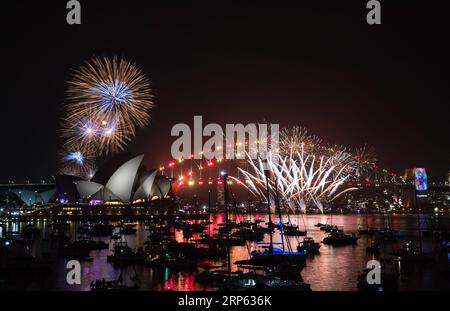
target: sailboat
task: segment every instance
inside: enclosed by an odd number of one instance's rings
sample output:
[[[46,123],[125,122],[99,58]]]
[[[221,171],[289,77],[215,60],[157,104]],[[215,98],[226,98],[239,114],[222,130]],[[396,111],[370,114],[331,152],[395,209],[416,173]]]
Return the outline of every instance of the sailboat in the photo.
[[[377,233],[377,229],[376,228],[370,227],[368,225],[368,212],[367,207],[366,205],[365,218],[365,227],[361,228],[358,228],[358,234],[361,235],[373,235]]]
[[[289,213],[288,216],[288,222],[283,225],[283,231],[285,236],[306,236],[307,234],[306,227],[304,231],[300,230],[298,225],[292,224],[291,223]],[[297,223],[299,223],[298,218],[297,216]]]
[[[275,186],[275,201],[278,211],[279,223],[278,225],[280,233],[281,243],[274,243],[273,240],[272,233],[270,233],[270,243],[257,243],[266,246],[264,251],[253,251],[249,260],[239,260],[234,263],[240,266],[254,266],[259,267],[276,266],[283,263],[286,263],[297,266],[301,269],[306,266],[306,256],[304,251],[299,251],[285,250],[284,237],[283,238],[284,228],[281,215],[277,186]],[[266,176],[266,183],[267,201],[269,224],[272,223],[271,216],[270,202],[269,181],[268,173]],[[281,245],[281,248],[274,248],[275,244]],[[289,241],[287,247],[289,248]],[[276,185],[276,178],[275,183]]]
[[[422,237],[420,217],[419,213],[417,213],[418,224],[419,246],[417,246],[411,241],[406,242],[403,246],[401,250],[396,251],[392,253],[396,260],[403,262],[426,262],[431,261],[435,258],[431,253],[427,253],[423,252],[422,241]]]
[[[303,252],[310,255],[318,254],[321,246],[320,243],[316,242],[310,237],[305,237],[302,242],[301,241],[297,247],[297,251],[302,252]]]
[[[324,238],[322,242],[323,244],[327,244],[335,246],[352,245],[353,245],[357,244],[358,236],[357,238],[354,234],[350,235],[337,231],[331,231],[330,235]]]
[[[376,234],[377,239],[386,242],[394,242],[398,240],[401,236],[400,232],[390,227],[388,218],[385,213],[383,215],[385,224],[384,228],[377,229]]]

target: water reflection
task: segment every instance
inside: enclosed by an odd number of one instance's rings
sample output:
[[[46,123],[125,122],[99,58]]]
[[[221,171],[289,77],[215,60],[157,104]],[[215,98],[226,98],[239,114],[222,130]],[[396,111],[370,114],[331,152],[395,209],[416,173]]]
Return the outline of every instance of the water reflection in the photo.
[[[98,279],[115,280],[122,274],[124,281],[129,283],[132,276],[138,273],[142,290],[180,290],[185,291],[213,289],[204,287],[195,281],[196,272],[176,271],[166,268],[150,268],[144,265],[139,265],[117,268],[106,260],[110,250],[96,250],[91,252],[92,262],[82,262],[82,274],[81,285],[69,286],[66,282],[66,259],[57,258],[50,273],[34,273],[30,275],[15,275],[10,286],[17,289],[38,290],[89,290],[92,281]],[[313,290],[357,290],[356,278],[359,272],[364,269],[367,262],[375,256],[366,254],[365,248],[373,241],[371,236],[360,236],[357,245],[336,247],[324,245],[320,248],[320,254],[307,259],[307,265],[301,273],[305,282],[310,283]],[[284,215],[283,221],[299,225],[299,230],[308,230],[308,235],[316,241],[322,241],[326,234],[314,225],[318,223],[329,223],[344,228],[347,233],[357,232],[357,228],[367,224],[372,227],[382,227],[388,222],[393,228],[402,231],[404,239],[394,243],[385,243],[381,245],[381,252],[378,258],[386,258],[394,250],[400,248],[405,240],[418,240],[417,217],[413,215],[394,215],[387,218],[380,215],[372,215],[367,217],[363,215],[324,215],[288,216]],[[448,276],[439,272],[434,264],[417,266],[413,265],[397,265],[396,269],[401,272],[399,287],[404,290],[450,289]],[[136,235],[127,235],[126,239],[130,247],[134,249],[143,245],[148,235],[143,223],[138,223]],[[251,251],[257,248],[257,243],[248,243],[244,246],[231,247],[231,261],[247,259]],[[38,239],[29,250],[34,256],[39,257],[45,252],[56,253],[48,241]],[[224,215],[211,215],[211,223],[207,228],[207,233],[214,234],[224,220]],[[0,233],[21,231],[21,225],[17,223],[8,223],[0,228]],[[286,249],[290,247],[295,250],[298,244],[304,237],[290,237],[284,239]],[[48,237],[51,231],[48,222],[40,221],[35,224],[42,229],[42,237]],[[424,251],[432,251],[436,245],[432,238],[424,238]],[[80,223],[72,222],[70,228],[72,239],[78,238],[76,229]],[[180,242],[186,241],[181,231],[175,230],[175,239]],[[440,217],[440,225],[449,228],[449,217]],[[435,221],[427,216],[421,224],[425,227]],[[113,242],[109,237],[95,238],[109,243],[112,250]],[[276,232],[273,236],[273,242],[281,242],[280,235]],[[267,220],[267,215],[255,215],[253,219]],[[216,262],[203,261],[217,266],[225,263],[220,260]],[[1,277],[10,280],[7,272],[2,272]],[[269,235],[266,233],[264,241],[269,242]],[[232,264],[232,270],[238,270],[236,266]],[[193,239],[199,237],[195,234]]]

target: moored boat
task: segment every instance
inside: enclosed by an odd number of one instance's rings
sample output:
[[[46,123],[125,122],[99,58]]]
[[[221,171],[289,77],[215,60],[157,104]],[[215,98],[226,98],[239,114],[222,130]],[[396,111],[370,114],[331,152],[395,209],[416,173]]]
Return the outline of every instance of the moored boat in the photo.
[[[333,232],[335,231],[331,232],[329,236],[325,237],[322,243],[325,244],[336,246],[353,245],[357,244],[358,237],[354,234],[351,235],[345,234],[342,232]]]
[[[311,238],[309,237],[305,237],[302,242],[301,241],[297,247],[297,251],[302,252],[303,252],[307,255],[310,254],[318,254],[321,246],[320,243],[316,242]]]

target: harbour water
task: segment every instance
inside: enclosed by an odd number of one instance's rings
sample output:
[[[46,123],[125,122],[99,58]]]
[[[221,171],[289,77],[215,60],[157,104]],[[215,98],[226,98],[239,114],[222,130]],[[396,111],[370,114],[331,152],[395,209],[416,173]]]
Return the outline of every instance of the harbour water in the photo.
[[[314,226],[317,223],[330,223],[344,229],[346,233],[357,233],[357,228],[365,226],[366,222],[372,227],[383,227],[387,221],[392,228],[400,231],[403,237],[397,242],[380,244],[382,250],[378,256],[366,254],[366,247],[371,244],[373,237],[360,235],[356,246],[337,246],[322,245],[318,255],[308,257],[306,266],[301,273],[304,281],[310,284],[313,291],[357,291],[356,278],[369,260],[389,258],[392,251],[400,249],[407,240],[418,241],[418,219],[416,215],[390,215],[386,217],[382,215],[322,215],[292,216],[283,215],[283,221],[298,224],[301,230],[307,229],[308,236],[319,242],[326,236],[325,232]],[[97,279],[116,280],[121,274],[126,284],[135,273],[139,276],[141,290],[180,290],[184,291],[201,290],[214,290],[214,288],[206,288],[196,282],[196,274],[202,271],[202,267],[192,271],[175,271],[168,268],[150,268],[144,264],[117,268],[106,260],[111,251],[106,249],[91,251],[92,261],[81,262],[81,285],[69,285],[66,280],[66,259],[56,257],[51,270],[46,272],[22,273],[0,271],[0,279],[4,288],[26,290],[62,290],[66,291],[77,290],[89,290],[91,282]],[[387,262],[393,270],[400,272],[399,283],[399,290],[450,290],[450,273],[439,269],[435,262],[418,264],[400,264],[395,261]],[[134,249],[144,244],[148,235],[143,223],[139,222],[136,228],[138,230],[136,234],[124,236],[129,246]],[[450,216],[422,215],[420,219],[422,229],[433,225],[450,228]],[[247,242],[247,246],[235,246],[231,248],[231,262],[248,258],[251,251],[257,247],[257,243]],[[37,239],[29,249],[30,253],[39,258],[43,252],[51,253],[55,251],[48,241]],[[439,244],[433,238],[423,236],[423,252],[433,252]],[[207,231],[213,233],[220,223],[224,223],[224,216],[221,214],[211,215],[212,224],[208,226]],[[0,235],[8,231],[20,231],[21,223],[5,223],[0,229]],[[51,229],[47,221],[41,220],[34,223],[42,230],[42,237],[49,236]],[[286,249],[289,245],[295,250],[302,237],[288,237],[284,242]],[[70,232],[72,239],[77,236],[76,229],[80,223],[70,222]],[[207,264],[218,266],[225,265],[224,261],[212,262],[203,260],[200,265]],[[109,236],[94,239],[110,243],[110,249],[114,245]],[[175,240],[184,241],[182,232],[175,230]],[[272,241],[280,243],[280,236],[276,230]],[[255,215],[253,218],[267,221],[267,215]],[[239,215],[237,220],[249,218]],[[269,242],[269,234],[265,235],[265,241]],[[232,270],[238,270],[236,266],[232,264]],[[278,219],[274,214],[273,219]]]

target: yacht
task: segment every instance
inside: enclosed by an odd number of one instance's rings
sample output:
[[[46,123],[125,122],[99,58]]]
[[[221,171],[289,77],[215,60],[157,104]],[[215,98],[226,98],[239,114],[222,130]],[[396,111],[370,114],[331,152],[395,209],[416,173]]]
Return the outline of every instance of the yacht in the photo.
[[[428,262],[434,260],[434,258],[433,254],[429,253],[424,253],[420,248],[415,246],[412,241],[407,241],[409,242],[405,243],[401,250],[396,251],[391,254],[395,257],[396,261],[409,262]]]
[[[303,251],[297,252],[287,252],[282,250],[278,248],[272,248],[271,250],[269,246],[269,249],[263,252],[259,251],[255,251],[251,253],[251,258],[247,260],[239,260],[234,263],[241,266],[262,266],[260,267],[269,266],[275,266],[285,262],[288,263],[302,266],[302,267],[306,266],[306,255]]]
[[[114,243],[114,248],[112,254],[107,256],[107,261],[115,264],[128,265],[126,264],[143,263],[146,258],[142,247],[138,248],[137,252],[135,252],[127,245],[126,241],[119,241]]]
[[[318,254],[321,246],[320,243],[316,242],[311,238],[309,237],[305,237],[302,242],[301,241],[297,247],[297,251],[302,252],[303,252],[308,255],[309,254]]]
[[[298,229],[298,226],[292,225],[285,225],[287,224],[283,225],[283,234],[287,236],[305,236],[307,235],[307,231],[306,230],[304,231]]]
[[[329,236],[325,237],[322,243],[325,244],[336,246],[350,245],[354,245],[357,244],[358,237],[354,234],[351,235],[345,234],[342,232],[336,231],[332,231]]]

